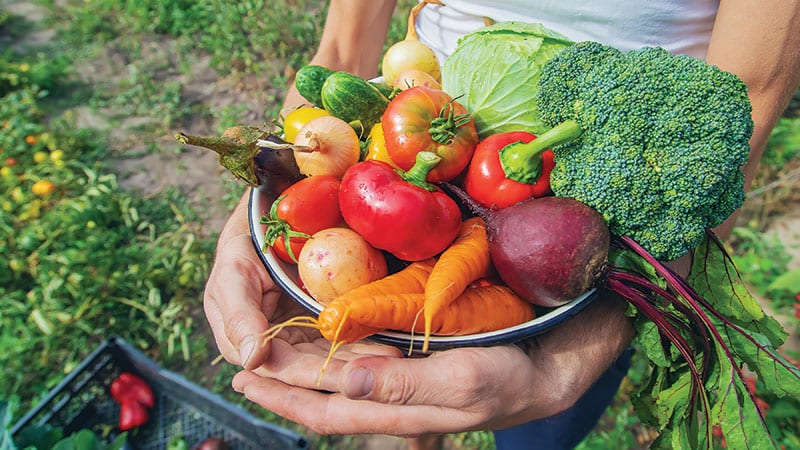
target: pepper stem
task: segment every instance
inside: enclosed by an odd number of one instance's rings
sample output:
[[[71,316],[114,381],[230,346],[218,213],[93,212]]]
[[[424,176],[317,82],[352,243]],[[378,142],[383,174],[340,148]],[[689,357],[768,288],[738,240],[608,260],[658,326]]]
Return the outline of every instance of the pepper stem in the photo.
[[[500,162],[507,178],[526,184],[535,184],[541,174],[542,162],[541,153],[552,147],[568,143],[582,136],[583,130],[575,120],[567,120],[550,129],[528,143],[517,143],[509,145],[499,151]]]
[[[426,178],[429,173],[443,158],[434,152],[422,151],[416,154],[415,163],[407,172],[400,169],[396,170],[399,175],[406,181],[411,184],[415,185],[432,192],[437,189],[434,185],[426,181]]]

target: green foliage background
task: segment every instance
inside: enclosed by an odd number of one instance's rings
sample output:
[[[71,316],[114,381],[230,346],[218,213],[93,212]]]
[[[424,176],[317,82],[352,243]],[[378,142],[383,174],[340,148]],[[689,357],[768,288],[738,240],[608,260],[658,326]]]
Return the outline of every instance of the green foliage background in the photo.
[[[256,75],[271,100],[264,105],[264,121],[274,119],[288,81],[314,52],[324,22],[325,0],[244,0],[239,2],[170,0],[93,0],[57,2],[46,0],[31,3],[42,16],[17,15],[0,5],[0,70],[0,300],[0,397],[17,399],[24,413],[109,335],[124,337],[162,364],[272,420],[292,426],[232,395],[228,383],[235,369],[223,364],[210,371],[208,363],[217,355],[201,310],[201,291],[212,261],[215,233],[203,228],[203,221],[189,205],[184,193],[173,187],[154,196],[122,190],[111,162],[115,156],[113,137],[108,132],[78,125],[70,110],[78,106],[96,110],[112,108],[122,116],[148,116],[153,120],[135,132],[152,152],[175,152],[156,144],[156,137],[199,117],[210,118],[212,134],[240,121],[241,109],[234,105],[219,109],[187,102],[180,81],[164,76],[183,74],[204,60],[222,77]],[[756,290],[772,300],[780,311],[790,311],[800,287],[787,282],[776,287],[773,280],[788,271],[788,250],[764,235],[761,228],[771,211],[754,197],[734,240],[741,268]],[[581,449],[606,448],[611,439],[621,448],[640,448],[648,439],[631,410],[627,396],[643,371],[636,361],[627,381],[599,428],[582,444]],[[800,165],[800,118],[788,115],[775,129],[756,188],[769,185]],[[108,47],[128,61],[126,76],[104,83],[86,84],[78,74]],[[790,449],[796,447],[798,404],[783,402],[773,425]],[[493,449],[491,433],[478,432],[451,436],[453,448]],[[403,38],[410,0],[401,0],[386,45]],[[354,448],[357,437],[314,437],[316,448]],[[169,46],[175,51],[171,60],[148,61],[146,44],[154,42]],[[50,29],[56,37],[36,46],[22,46],[31,32]],[[53,181],[57,189],[45,197],[32,193],[32,184],[41,180]],[[238,196],[233,187],[226,204],[230,208]],[[792,188],[781,194],[788,200]]]

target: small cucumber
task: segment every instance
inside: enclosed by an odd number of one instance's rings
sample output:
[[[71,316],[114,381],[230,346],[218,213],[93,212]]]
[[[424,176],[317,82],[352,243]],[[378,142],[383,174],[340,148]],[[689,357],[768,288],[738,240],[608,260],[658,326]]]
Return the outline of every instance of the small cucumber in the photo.
[[[301,96],[316,106],[322,107],[321,93],[323,84],[334,71],[322,66],[316,65],[306,65],[299,69],[295,76],[295,86]]]
[[[361,77],[346,72],[338,71],[329,76],[322,86],[321,96],[323,108],[333,115],[349,123],[359,122],[363,130],[370,130],[373,125],[379,121],[389,102],[388,98],[374,85]]]

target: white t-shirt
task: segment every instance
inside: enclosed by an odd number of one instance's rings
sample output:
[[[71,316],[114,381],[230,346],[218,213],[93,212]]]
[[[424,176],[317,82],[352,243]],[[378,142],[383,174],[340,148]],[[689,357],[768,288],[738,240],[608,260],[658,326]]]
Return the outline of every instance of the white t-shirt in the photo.
[[[624,51],[647,46],[659,46],[671,51],[704,59],[720,0],[606,0],[600,1],[582,0],[511,0],[501,1],[479,0],[442,0],[445,6],[429,4],[422,9],[417,20],[417,27],[420,40],[435,50],[441,61],[454,50],[459,37],[485,25],[484,16],[497,21],[537,22],[575,41],[592,40],[613,46]]]

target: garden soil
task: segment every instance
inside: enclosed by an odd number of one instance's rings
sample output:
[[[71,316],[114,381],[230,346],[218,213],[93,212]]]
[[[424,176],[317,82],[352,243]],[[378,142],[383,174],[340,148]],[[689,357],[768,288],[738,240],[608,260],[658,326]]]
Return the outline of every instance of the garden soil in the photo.
[[[200,229],[209,236],[221,231],[229,212],[230,201],[226,203],[221,200],[227,195],[243,192],[243,188],[220,168],[216,155],[208,150],[178,145],[174,139],[175,132],[181,131],[191,134],[215,134],[216,119],[207,113],[190,116],[154,135],[147,130],[159,127],[161,118],[145,115],[131,117],[121,114],[123,107],[92,108],[84,106],[70,110],[78,126],[92,128],[109,133],[114,157],[112,164],[116,171],[122,188],[152,196],[168,188],[177,188],[188,198],[201,216]],[[158,83],[178,82],[182,85],[181,104],[192,110],[212,111],[234,106],[238,110],[241,124],[260,125],[271,118],[262,117],[267,105],[280,97],[280,93],[272,92],[263,81],[252,75],[223,76],[211,69],[209,59],[201,56],[186,70],[162,70],[156,73]],[[98,84],[109,85],[128,76],[130,65],[134,63],[113,47],[109,47],[78,65],[77,80],[88,85]],[[800,267],[800,200],[795,198],[791,204],[783,204],[766,218],[765,232],[777,234],[793,256],[792,268]],[[141,59],[160,58],[178,65],[174,43],[168,39],[143,43]],[[44,8],[30,1],[3,0],[9,13],[27,18],[33,22],[40,22],[47,15]],[[388,436],[372,436],[359,440],[359,448],[363,450],[389,450],[405,448],[404,440]],[[18,48],[33,48],[51,41],[56,35],[54,30],[33,26],[30,34],[12,45]],[[800,348],[797,337],[793,336],[787,346],[796,350]],[[445,445],[450,449],[458,448],[449,440]]]

